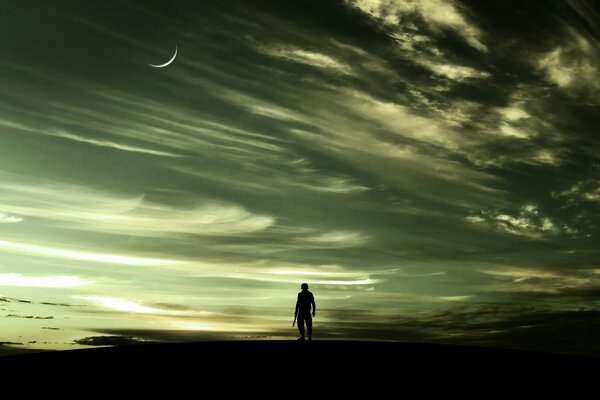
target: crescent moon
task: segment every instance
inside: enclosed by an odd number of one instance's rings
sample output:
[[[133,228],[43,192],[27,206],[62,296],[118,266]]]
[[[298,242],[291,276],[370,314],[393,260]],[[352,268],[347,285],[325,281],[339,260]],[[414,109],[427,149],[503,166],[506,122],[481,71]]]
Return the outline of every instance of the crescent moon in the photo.
[[[162,68],[167,66],[171,64],[175,59],[177,55],[177,45],[175,51],[175,52],[171,59],[166,62],[162,64],[156,65],[152,64],[148,64],[149,66],[157,68]]]

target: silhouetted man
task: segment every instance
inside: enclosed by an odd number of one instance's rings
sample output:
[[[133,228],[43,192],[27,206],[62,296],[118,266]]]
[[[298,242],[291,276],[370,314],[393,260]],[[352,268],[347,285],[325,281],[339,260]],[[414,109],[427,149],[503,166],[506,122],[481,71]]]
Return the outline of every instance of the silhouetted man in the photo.
[[[312,305],[312,317],[315,317],[316,306],[313,294],[308,289],[308,284],[304,282],[301,286],[302,291],[298,294],[295,312],[295,317],[298,317],[298,326],[301,336],[298,340],[305,340],[305,330],[304,323],[306,322],[308,336],[308,340],[312,340],[312,328],[311,307]]]

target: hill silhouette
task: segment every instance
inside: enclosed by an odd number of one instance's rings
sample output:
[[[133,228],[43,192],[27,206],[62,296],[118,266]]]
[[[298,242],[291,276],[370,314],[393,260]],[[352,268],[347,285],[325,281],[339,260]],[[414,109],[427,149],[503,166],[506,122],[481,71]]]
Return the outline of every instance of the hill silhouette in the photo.
[[[345,385],[352,385],[355,379],[380,385],[392,385],[399,379],[407,386],[414,386],[420,382],[462,380],[466,378],[484,380],[512,375],[532,377],[532,373],[556,375],[576,371],[598,371],[599,358],[517,350],[437,344],[359,341],[260,341],[256,341],[141,344],[62,351],[53,351],[0,357],[0,370],[5,378],[10,371],[25,371],[31,376],[41,375],[110,377],[109,381],[123,377],[134,379],[157,377],[163,382],[181,382],[187,379],[198,379],[213,384],[217,382],[242,383],[265,381],[293,386],[298,384],[298,378],[313,382],[332,383],[343,379]]]

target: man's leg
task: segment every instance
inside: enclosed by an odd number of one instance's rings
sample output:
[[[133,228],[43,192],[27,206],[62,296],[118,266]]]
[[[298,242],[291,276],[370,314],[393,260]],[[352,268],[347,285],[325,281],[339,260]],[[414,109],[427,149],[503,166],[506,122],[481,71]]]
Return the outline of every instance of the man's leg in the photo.
[[[307,331],[309,340],[311,340],[312,336],[312,318],[310,314],[310,313],[305,317],[306,319]]]
[[[298,328],[301,336],[300,340],[301,338],[303,340],[305,336],[304,323],[304,315],[301,314],[303,313],[299,313],[298,318]]]

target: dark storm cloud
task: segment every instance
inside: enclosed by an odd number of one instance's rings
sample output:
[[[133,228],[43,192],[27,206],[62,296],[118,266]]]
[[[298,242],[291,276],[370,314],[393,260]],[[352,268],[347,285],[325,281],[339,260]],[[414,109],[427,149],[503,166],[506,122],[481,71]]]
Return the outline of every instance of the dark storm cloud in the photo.
[[[155,303],[153,304],[149,304],[149,306],[156,307],[160,309],[164,309],[178,311],[199,311],[187,305],[170,303]]]
[[[412,317],[382,319],[370,322],[356,318],[356,311],[344,312],[338,316],[340,321],[348,321],[325,328],[325,336],[329,338],[350,338],[354,339],[367,338],[379,340],[393,340],[492,346],[544,351],[550,350],[567,353],[589,355],[600,355],[600,347],[595,338],[600,328],[597,322],[598,311],[574,310],[557,311],[541,306],[500,306],[491,304],[487,306],[471,306],[459,309],[452,309],[418,318]]]
[[[61,307],[70,307],[74,305],[72,304],[63,303],[45,302],[35,302],[30,300],[26,300],[7,297],[0,297],[0,301],[3,302],[12,302],[36,305],[34,304],[47,305]],[[83,305],[76,305],[79,307],[85,306]]]
[[[505,296],[505,300],[516,303],[540,302],[546,304],[569,304],[577,308],[594,308],[599,305],[597,296],[600,291],[600,274],[598,269],[576,269],[572,272],[566,273],[557,268],[549,269],[544,270],[540,269],[532,270],[509,270],[505,271],[495,270],[481,271],[487,274],[493,276],[496,282],[487,285],[484,291],[479,292],[481,296],[492,295],[499,299]]]
[[[127,336],[91,336],[83,338],[74,340],[73,343],[81,345],[90,346],[118,346],[147,343],[146,341]]]
[[[465,308],[453,309],[418,317],[411,316],[401,317],[393,316],[374,318],[371,310],[350,310],[326,311],[330,317],[335,319],[336,323],[319,323],[319,339],[361,339],[477,345],[544,351],[552,351],[575,354],[592,355],[600,355],[600,348],[595,338],[600,328],[597,322],[598,312],[581,310],[554,311],[549,308],[530,306],[500,306],[491,304],[486,306],[470,306]],[[126,342],[133,337],[148,341],[167,342],[227,340],[249,338],[258,339],[284,337],[289,336],[289,330],[272,331],[267,335],[260,332],[242,334],[234,332],[214,332],[126,329],[108,329],[98,331],[98,333],[114,335],[118,338],[127,338]],[[102,336],[99,343],[111,343],[110,337]]]
[[[29,300],[18,299],[9,297],[2,297],[1,296],[0,301],[5,302],[14,302],[21,303],[30,304],[33,302]]]
[[[135,337],[145,341],[164,342],[200,341],[227,340],[238,339],[244,336],[260,335],[261,332],[242,334],[224,331],[220,332],[205,332],[194,330],[172,330],[150,329],[102,329],[95,332],[110,335],[121,335],[118,337]]]
[[[39,304],[46,305],[56,306],[63,307],[69,307],[73,306],[71,304],[61,303],[44,302],[40,302]]]
[[[54,319],[54,316],[45,316],[43,317],[41,316],[25,315],[9,314],[4,317],[9,318],[16,318],[35,319]]]
[[[447,341],[452,342],[466,344],[466,343],[544,351],[550,350],[559,352],[599,356],[600,348],[595,337],[598,333],[600,328],[597,322],[598,311],[556,311],[544,310],[518,311],[511,315],[496,314],[492,320],[479,322],[472,324],[466,321],[480,321],[477,316],[484,311],[476,309],[473,313],[454,315],[443,315],[444,319],[451,320],[465,332]]]

